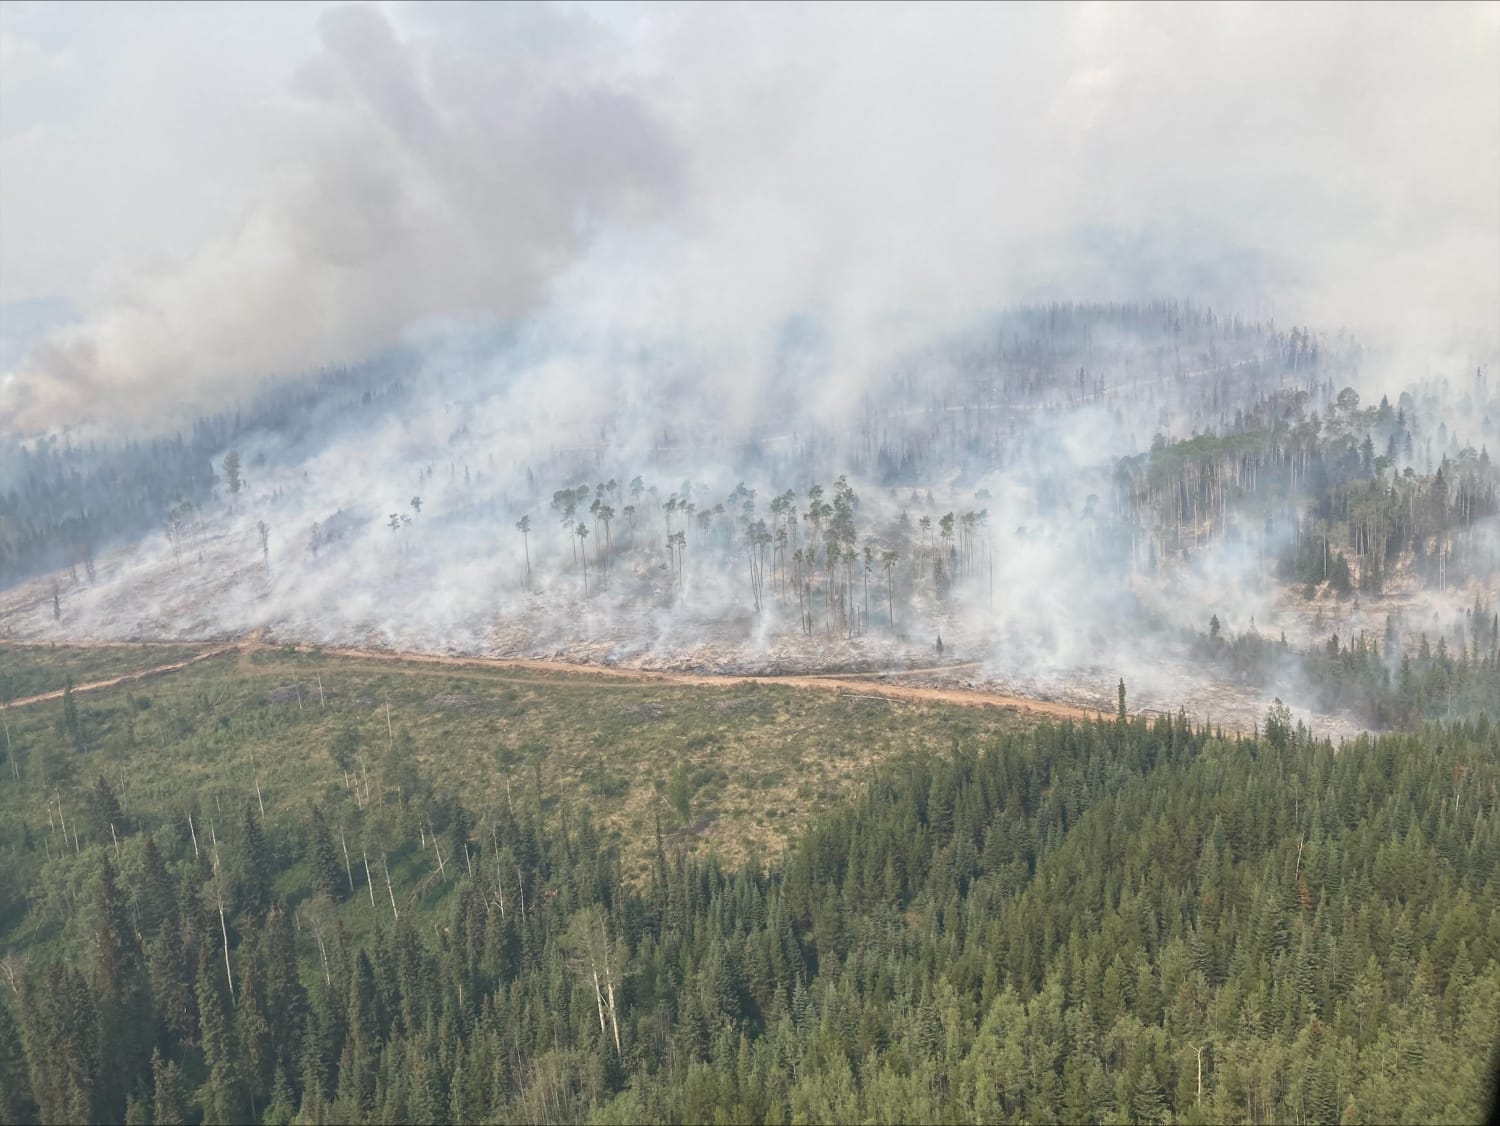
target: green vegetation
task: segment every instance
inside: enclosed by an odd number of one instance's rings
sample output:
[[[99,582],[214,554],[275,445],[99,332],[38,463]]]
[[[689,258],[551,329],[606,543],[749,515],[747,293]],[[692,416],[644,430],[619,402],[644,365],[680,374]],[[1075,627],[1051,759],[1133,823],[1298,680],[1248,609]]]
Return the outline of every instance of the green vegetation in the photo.
[[[220,822],[246,795],[264,802],[272,825],[316,800],[333,815],[363,818],[388,793],[460,793],[473,808],[490,809],[541,780],[550,813],[562,802],[592,806],[598,830],[621,848],[631,875],[644,874],[657,807],[680,765],[690,786],[693,824],[679,824],[669,805],[663,815],[691,848],[712,847],[735,864],[753,847],[773,855],[811,809],[844,797],[875,761],[923,745],[935,729],[943,739],[974,730],[972,715],[918,705],[844,699],[769,685],[698,689],[590,676],[416,661],[354,660],[284,648],[214,656],[175,674],[5,712],[13,764],[0,759],[0,771],[19,785],[0,789],[0,821],[18,828],[48,825],[50,808],[71,819],[74,806],[101,772],[145,823],[182,822],[195,809]],[[175,649],[0,647],[6,674],[39,693],[181,658]],[[11,923],[0,916],[0,937]]]
[[[1350,711],[1375,728],[1414,728],[1429,720],[1474,719],[1481,715],[1500,715],[1500,618],[1481,598],[1433,645],[1424,632],[1413,649],[1402,644],[1403,633],[1394,617],[1389,617],[1383,642],[1362,634],[1342,640],[1334,633],[1325,644],[1295,651],[1283,638],[1278,642],[1250,631],[1227,641],[1220,634],[1214,617],[1208,633],[1193,640],[1196,653],[1234,679],[1288,696],[1306,699],[1323,711]]]
[[[190,659],[212,647],[204,645],[100,645],[81,646],[58,644],[14,645],[0,645],[0,706],[19,699],[63,689],[70,679],[75,685],[108,679]]]
[[[139,692],[116,689],[73,699],[90,740],[79,750],[58,700],[10,712],[16,763],[0,783],[0,924],[9,989],[0,990],[0,1117],[7,1121],[1036,1121],[1377,1121],[1478,1119],[1500,1011],[1500,731],[1485,718],[1330,748],[1274,709],[1259,740],[1229,739],[1176,718],[1017,728],[986,716],[757,688],[696,689],[267,653],[213,658]],[[707,817],[739,839],[758,814],[794,801],[802,828],[769,864],[750,846],[732,870],[699,834]]]
[[[1170,557],[1193,555],[1218,539],[1279,554],[1282,578],[1305,585],[1310,595],[1323,583],[1340,596],[1352,593],[1381,594],[1390,575],[1401,570],[1442,591],[1465,579],[1489,577],[1494,567],[1485,527],[1500,511],[1500,474],[1485,448],[1459,447],[1438,419],[1445,386],[1423,384],[1394,407],[1386,400],[1364,409],[1352,388],[1343,389],[1321,414],[1305,389],[1280,390],[1259,397],[1220,431],[1175,441],[1158,438],[1151,451],[1121,460],[1116,471],[1117,507],[1127,514],[1123,523],[1102,526],[1100,535],[1116,540],[1115,557],[1135,563],[1142,542],[1153,566]],[[1431,472],[1419,472],[1412,461],[1430,464]]]

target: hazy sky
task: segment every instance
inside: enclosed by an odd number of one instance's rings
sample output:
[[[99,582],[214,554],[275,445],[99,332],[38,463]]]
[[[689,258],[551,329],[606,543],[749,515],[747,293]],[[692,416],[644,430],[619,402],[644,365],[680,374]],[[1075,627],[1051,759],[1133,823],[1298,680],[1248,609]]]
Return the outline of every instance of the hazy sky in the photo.
[[[0,9],[0,303],[0,334],[24,328],[19,302],[62,297],[82,318],[0,376],[0,430],[134,416],[160,402],[214,403],[242,392],[246,378],[361,358],[418,321],[447,316],[518,317],[542,310],[583,330],[681,335],[711,350],[749,347],[791,314],[822,316],[851,360],[1010,299],[1202,295],[1291,318],[1386,333],[1415,348],[1460,326],[1495,334],[1500,297],[1500,4],[872,6],[34,4],[8,0]]]

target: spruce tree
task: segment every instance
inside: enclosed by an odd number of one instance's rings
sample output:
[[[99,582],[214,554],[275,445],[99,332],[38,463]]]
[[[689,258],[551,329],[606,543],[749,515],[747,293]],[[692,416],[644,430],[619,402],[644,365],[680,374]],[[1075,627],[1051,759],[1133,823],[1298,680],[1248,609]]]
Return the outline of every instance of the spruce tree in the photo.
[[[244,850],[242,876],[236,891],[236,902],[241,909],[257,920],[262,920],[270,909],[272,898],[273,859],[263,831],[253,807],[248,802],[244,808],[242,825]]]
[[[208,945],[199,946],[196,992],[200,1019],[202,1053],[208,1077],[197,1093],[198,1102],[207,1121],[218,1123],[243,1122],[249,1114],[248,1088],[226,982],[217,958]]]
[[[288,1081],[301,1074],[303,1040],[306,1029],[308,1006],[307,992],[302,983],[296,957],[290,914],[284,904],[278,903],[268,916],[265,939],[261,947],[267,1018],[273,1045],[275,1066]]]
[[[126,836],[130,830],[114,790],[101,772],[90,794],[88,806],[91,836],[100,843],[109,844]]]
[[[178,911],[176,882],[170,873],[153,834],[147,833],[142,858],[143,875],[137,897],[141,934],[149,939],[155,936],[163,924],[170,922],[175,925]]]
[[[313,806],[311,812],[313,832],[313,845],[311,856],[313,871],[314,890],[326,895],[333,902],[341,901],[347,891],[347,882],[344,877],[344,871],[339,862],[337,850],[326,820],[318,806]]]
[[[97,1010],[100,1069],[95,1083],[94,1106],[98,1119],[112,1122],[124,1118],[126,1100],[139,1076],[143,1076],[157,1025],[143,956],[126,900],[117,883],[115,871],[107,851],[102,853],[92,918],[95,958],[93,984]]]
[[[152,943],[150,958],[150,983],[163,1041],[169,1048],[195,1041],[199,1032],[195,968],[183,938],[184,925],[176,914],[164,918]]]
[[[31,1078],[27,1071],[27,1060],[16,1018],[8,998],[0,997],[0,1121],[21,1125],[39,1122],[39,1109],[32,1093]]]
[[[186,1088],[179,1065],[164,1058],[158,1048],[152,1054],[151,1065],[153,1086],[152,1119],[155,1126],[186,1126],[189,1120],[189,1112]]]

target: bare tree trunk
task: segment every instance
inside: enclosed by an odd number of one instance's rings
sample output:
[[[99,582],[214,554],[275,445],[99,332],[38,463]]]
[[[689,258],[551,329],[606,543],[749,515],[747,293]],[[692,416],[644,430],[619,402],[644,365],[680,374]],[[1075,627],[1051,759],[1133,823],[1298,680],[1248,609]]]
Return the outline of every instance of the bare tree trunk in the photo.
[[[350,895],[352,896],[354,889],[352,879],[352,868],[349,855],[345,841],[345,835],[342,826],[340,826],[340,843],[346,864],[346,876],[348,880]]]
[[[385,880],[389,894],[395,920],[399,921],[399,915],[389,874],[385,853],[382,851],[382,864]]]
[[[622,1055],[613,978],[609,960],[609,942],[602,915],[600,920],[604,966],[605,970],[605,981],[611,1027],[618,1060]]]
[[[601,1036],[607,1032],[604,1011],[603,996],[597,967],[591,967],[591,973],[596,999],[596,1004]]]
[[[324,942],[322,921],[315,916],[311,916],[310,921],[320,953],[320,957],[325,978],[325,984],[331,986],[331,977],[326,956],[326,951]]]
[[[8,727],[8,720],[5,714],[8,710],[8,704],[6,708],[0,709],[0,724],[3,728],[6,742],[8,760],[13,778],[19,781],[19,772],[15,761],[11,739]]]
[[[371,875],[366,851],[362,848],[362,858],[367,880],[367,888],[372,908],[376,905],[373,892],[373,881]]]
[[[500,868],[497,829],[492,815],[491,824],[493,854],[495,861],[495,876],[497,892],[497,899],[503,921],[506,917],[506,907],[503,889],[503,881]],[[509,796],[509,783],[507,778],[507,793]]]
[[[221,888],[216,893],[217,906],[221,924],[221,930],[223,937],[226,974],[232,1005],[236,1003],[229,952],[229,943],[227,935],[227,926],[225,922],[225,905]]]

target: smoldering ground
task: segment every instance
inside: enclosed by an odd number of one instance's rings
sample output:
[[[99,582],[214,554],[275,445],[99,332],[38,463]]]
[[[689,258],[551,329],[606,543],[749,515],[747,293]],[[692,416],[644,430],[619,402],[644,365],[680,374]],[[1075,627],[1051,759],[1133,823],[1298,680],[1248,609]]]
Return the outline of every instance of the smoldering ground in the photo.
[[[1403,388],[1435,372],[1459,389],[1422,413],[1433,443],[1413,451],[1416,470],[1494,433],[1493,395],[1462,382],[1493,357],[1500,284],[1500,102],[1491,80],[1500,45],[1494,6],[1172,9],[1087,5],[1036,8],[588,9],[543,6],[328,8],[264,68],[257,108],[205,85],[204,105],[250,125],[213,167],[186,158],[178,175],[234,183],[189,226],[150,215],[149,255],[120,248],[91,220],[109,254],[41,253],[30,231],[68,232],[84,194],[50,189],[62,169],[47,140],[128,142],[131,98],[63,121],[53,106],[63,67],[35,69],[0,111],[8,154],[30,146],[2,190],[4,298],[66,291],[83,316],[39,342],[0,383],[0,427],[12,434],[150,432],[227,403],[253,403],[255,381],[357,361],[399,343],[409,357],[397,411],[363,413],[338,399],[308,403],[295,431],[238,434],[248,488],[204,505],[170,538],[158,527],[54,603],[45,584],[11,600],[10,634],[193,635],[273,625],[287,637],[649,661],[809,659],[811,635],[900,663],[946,644],[1008,673],[1087,669],[1109,689],[1116,669],[1156,667],[1145,639],[1220,617],[1234,629],[1303,628],[1274,594],[1274,560],[1290,531],[1244,513],[1193,534],[1192,564],[1172,568],[1145,525],[1129,546],[1100,542],[1101,510],[1120,505],[1117,464],[1154,442],[1218,431],[1273,389],[1303,385],[1315,410],[1343,386]],[[742,497],[714,514],[743,481],[765,520],[772,495],[832,484],[843,474],[858,496],[858,538],[835,600],[825,554],[800,596],[775,545],[764,592],[754,590]],[[1040,321],[994,322],[989,313],[1017,299],[1144,302],[1161,296],[1221,309],[1217,331],[1098,322],[1077,365]],[[110,47],[80,39],[74,95],[89,106],[90,57],[144,75],[125,90],[158,105],[192,75],[157,66],[127,21]],[[5,34],[53,59],[73,48],[66,17],[7,10]],[[1325,358],[1315,373],[1274,360],[1289,322],[1319,327]],[[592,491],[564,530],[553,492],[583,486]],[[919,526],[951,512],[983,519],[949,538]],[[863,547],[898,552],[895,567],[873,564],[866,617]],[[148,204],[120,191],[110,204],[126,220]],[[640,476],[655,495],[600,494]],[[616,513],[608,530],[587,511],[601,496]],[[668,553],[668,518],[689,543]]]
[[[220,637],[262,629],[289,641],[743,672],[842,669],[899,671],[955,663],[972,682],[1111,707],[1116,679],[1129,677],[1133,704],[1251,724],[1267,700],[1195,661],[1182,636],[1218,617],[1227,631],[1285,632],[1299,645],[1332,630],[1378,625],[1380,601],[1319,601],[1335,618],[1285,597],[1279,563],[1295,524],[1263,521],[1255,506],[1166,518],[1175,486],[1151,500],[1149,479],[1124,470],[1142,434],[1198,433],[1204,420],[1266,394],[1301,399],[1353,368],[1335,349],[1309,371],[1287,373],[1280,334],[1214,319],[1201,310],[1164,305],[1151,310],[1024,310],[894,360],[853,403],[818,405],[837,425],[812,417],[793,390],[746,418],[718,420],[699,357],[661,341],[546,334],[541,324],[499,344],[490,334],[414,351],[404,379],[421,393],[390,396],[388,406],[365,404],[358,382],[305,408],[295,426],[244,430],[233,443],[245,480],[234,494],[223,471],[216,499],[129,548],[101,555],[95,581],[65,576],[58,598],[43,578],[6,598],[3,629],[12,637]],[[1464,541],[1474,577],[1495,576],[1493,532],[1481,522]],[[829,356],[806,339],[783,356],[787,369],[814,378]],[[1435,613],[1473,599],[1474,583],[1420,595]],[[1278,690],[1311,719],[1294,683]],[[1353,722],[1323,716],[1321,730],[1348,731]],[[1343,424],[1326,388],[1314,402]]]

